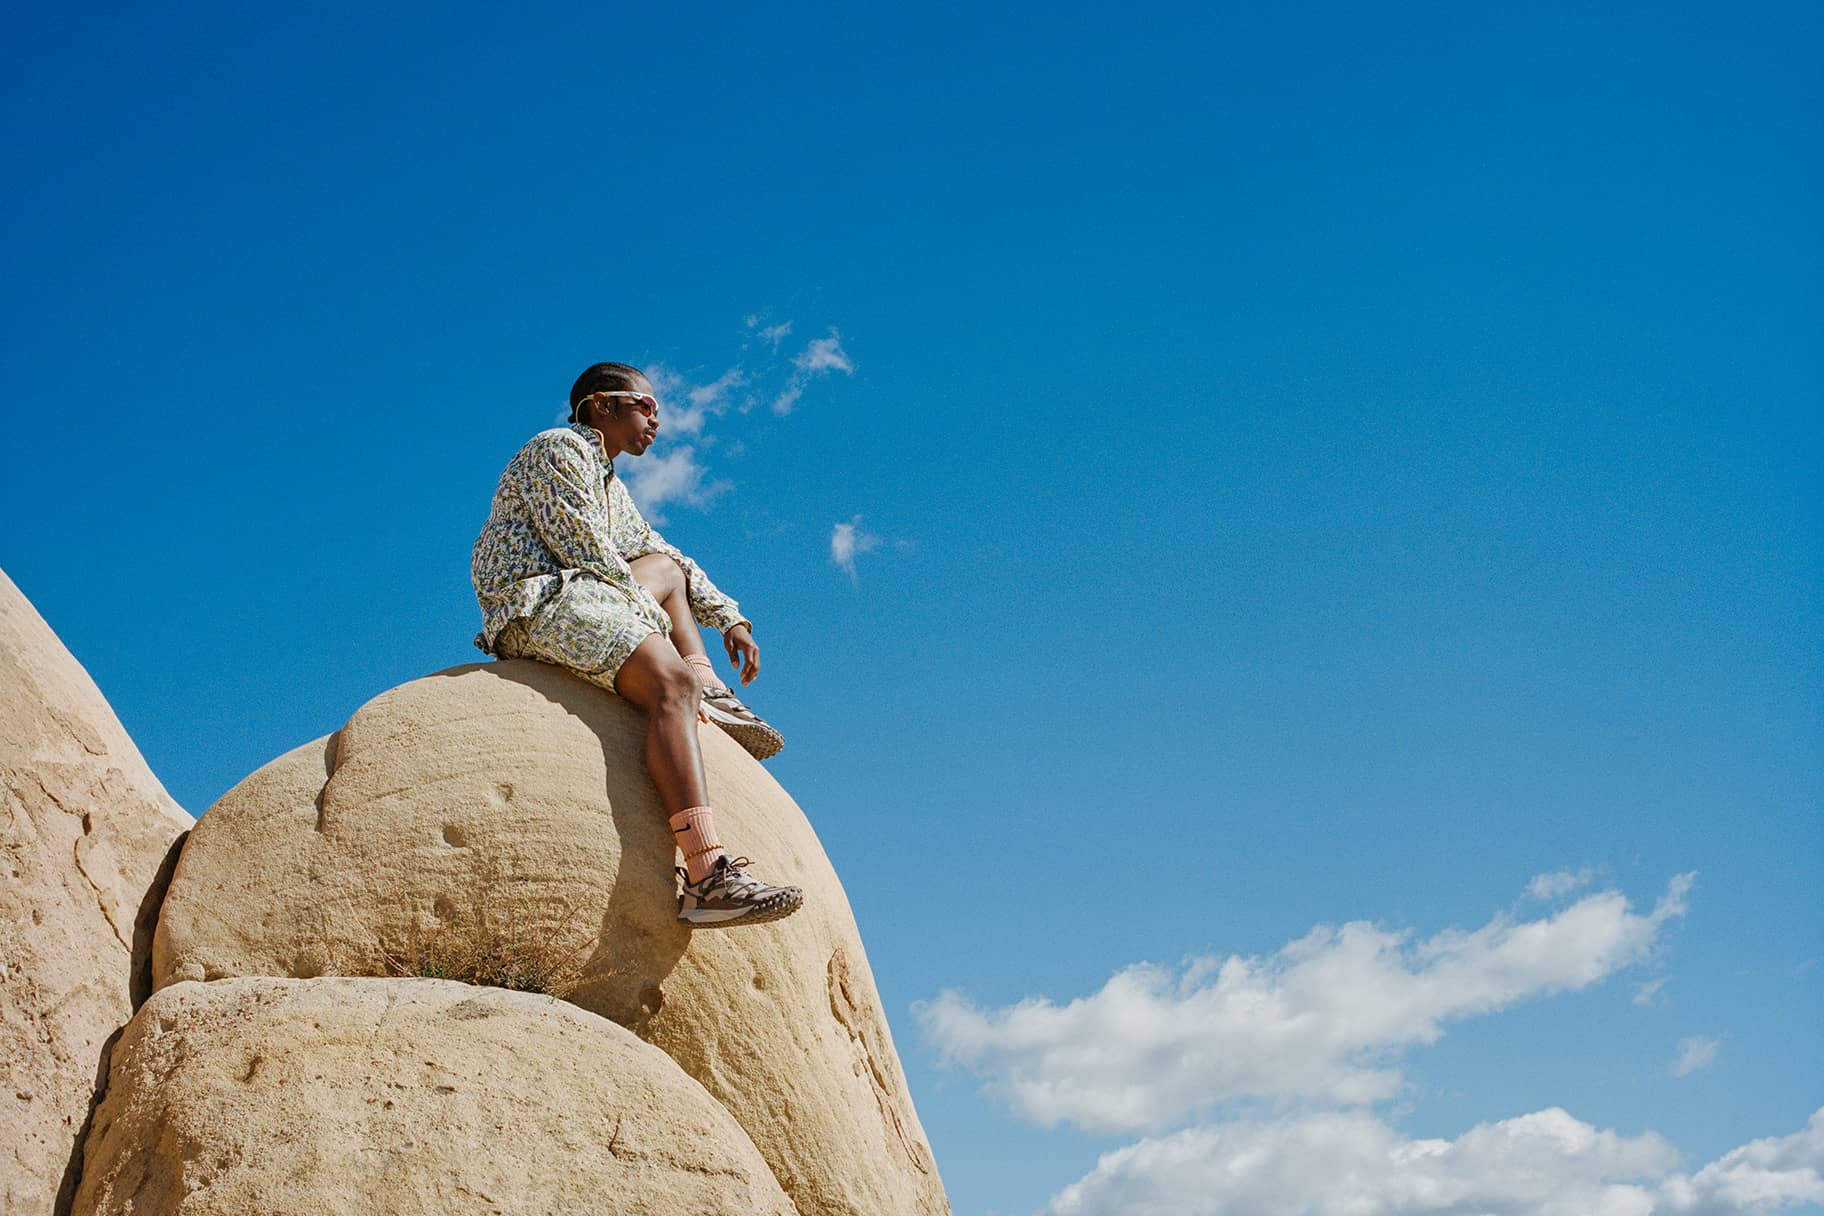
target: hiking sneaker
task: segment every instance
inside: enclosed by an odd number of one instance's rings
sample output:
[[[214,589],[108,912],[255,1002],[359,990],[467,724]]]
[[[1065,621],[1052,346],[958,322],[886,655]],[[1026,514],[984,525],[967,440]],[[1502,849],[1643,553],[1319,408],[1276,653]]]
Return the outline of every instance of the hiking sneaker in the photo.
[[[802,906],[803,894],[800,887],[768,885],[745,873],[743,867],[749,864],[748,858],[731,858],[725,854],[717,859],[714,869],[698,884],[689,883],[687,871],[679,867],[678,874],[683,885],[679,921],[690,928],[714,928],[764,923],[788,916]]]
[[[783,736],[739,700],[731,689],[704,690],[701,705],[706,715],[758,759],[764,760],[778,753],[784,746]]]

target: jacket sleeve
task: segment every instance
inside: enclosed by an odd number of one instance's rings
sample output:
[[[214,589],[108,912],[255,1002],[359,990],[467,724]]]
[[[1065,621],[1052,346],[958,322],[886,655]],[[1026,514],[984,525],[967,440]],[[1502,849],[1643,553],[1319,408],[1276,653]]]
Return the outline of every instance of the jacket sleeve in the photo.
[[[738,603],[717,588],[698,564],[664,539],[646,520],[633,503],[623,484],[617,478],[614,482],[612,510],[626,512],[627,524],[622,530],[624,542],[623,556],[630,561],[649,554],[660,554],[676,562],[685,573],[688,599],[693,617],[699,625],[725,632],[737,624],[751,624],[740,612]]]
[[[519,491],[538,536],[564,569],[579,570],[634,594],[638,591],[630,569],[613,547],[608,506],[593,480],[596,474],[586,455],[564,437],[554,437],[527,452],[519,468]]]

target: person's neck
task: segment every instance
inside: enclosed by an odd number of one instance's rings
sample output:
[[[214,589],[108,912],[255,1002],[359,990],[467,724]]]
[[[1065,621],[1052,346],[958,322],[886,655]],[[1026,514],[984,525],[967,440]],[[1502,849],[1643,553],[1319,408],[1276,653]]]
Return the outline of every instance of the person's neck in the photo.
[[[608,440],[604,432],[590,423],[583,423],[595,437],[598,447],[602,452],[605,458],[611,461],[617,456],[621,454],[622,449],[611,444]]]

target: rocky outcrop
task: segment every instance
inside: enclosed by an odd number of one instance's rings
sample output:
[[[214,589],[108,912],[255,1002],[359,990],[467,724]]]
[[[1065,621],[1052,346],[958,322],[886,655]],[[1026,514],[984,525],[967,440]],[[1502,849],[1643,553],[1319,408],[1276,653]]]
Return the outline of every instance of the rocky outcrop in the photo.
[[[518,661],[460,667],[398,687],[363,706],[337,734],[282,755],[231,791],[197,824],[172,882],[153,949],[156,986],[239,976],[386,975],[425,968],[448,944],[483,941],[576,954],[586,978],[567,998],[659,1046],[739,1121],[803,1216],[884,1216],[947,1213],[948,1205],[909,1094],[844,891],[802,811],[760,765],[714,728],[703,731],[704,757],[721,832],[768,880],[804,886],[805,910],[773,925],[693,935],[676,925],[672,841],[642,762],[643,721],[624,702],[553,667]]]
[[[193,820],[167,796],[90,678],[7,576],[0,572],[0,864],[0,1108],[6,1132],[0,1175],[0,1210],[14,1216],[51,1213],[70,1189],[78,1137],[91,1112],[108,1043],[131,1016],[135,995],[148,991],[147,959],[158,899],[176,846]]]
[[[167,987],[144,1006],[114,1049],[108,1087],[90,1136],[74,1216],[369,1216],[613,1212],[629,1216],[788,1216],[795,1211],[748,1137],[722,1107],[660,1051],[612,1023],[552,998],[436,980],[242,979]]]

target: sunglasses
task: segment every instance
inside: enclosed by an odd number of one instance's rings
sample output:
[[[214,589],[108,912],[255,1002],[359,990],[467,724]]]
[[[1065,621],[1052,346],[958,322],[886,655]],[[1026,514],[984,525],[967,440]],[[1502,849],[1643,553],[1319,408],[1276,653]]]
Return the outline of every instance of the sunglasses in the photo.
[[[590,394],[590,398],[600,397],[629,399],[649,418],[656,417],[659,404],[653,395],[629,391],[602,391]]]

